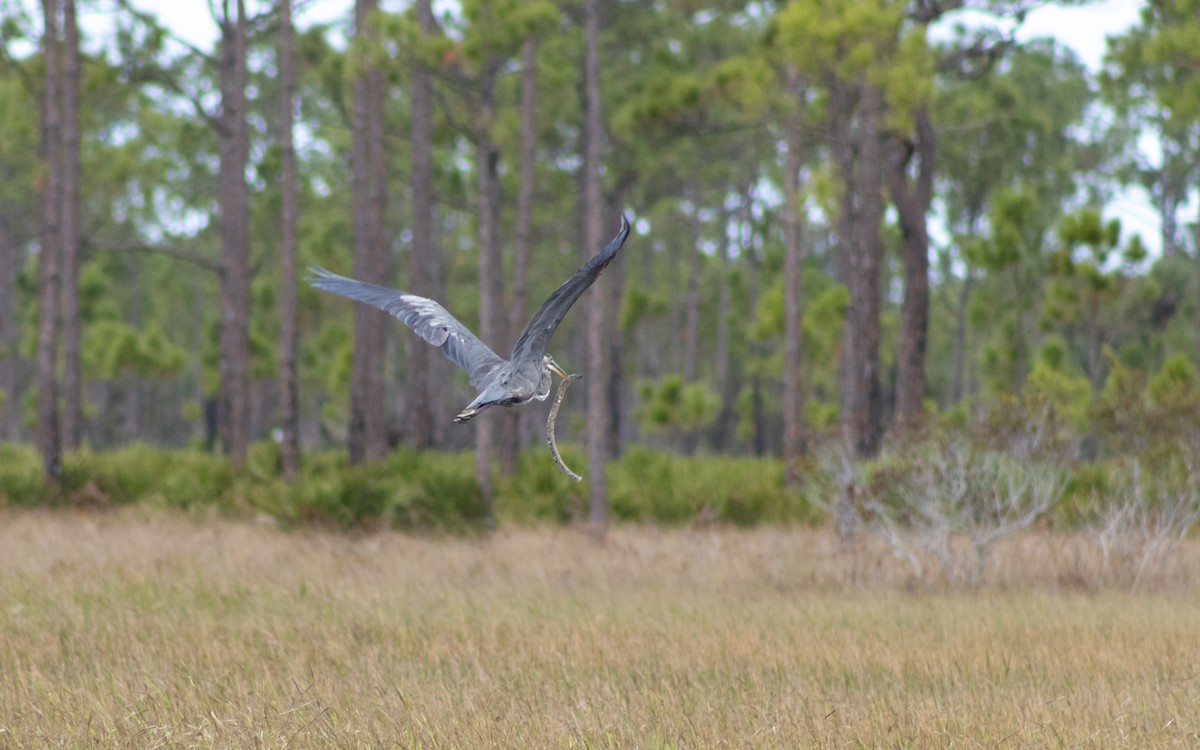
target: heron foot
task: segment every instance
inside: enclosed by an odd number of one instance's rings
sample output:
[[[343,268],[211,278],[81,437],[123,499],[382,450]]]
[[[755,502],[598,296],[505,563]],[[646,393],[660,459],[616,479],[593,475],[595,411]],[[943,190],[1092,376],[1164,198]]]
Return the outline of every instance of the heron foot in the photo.
[[[464,410],[454,417],[453,421],[460,424],[468,421],[478,414],[478,409],[467,409],[469,410]]]

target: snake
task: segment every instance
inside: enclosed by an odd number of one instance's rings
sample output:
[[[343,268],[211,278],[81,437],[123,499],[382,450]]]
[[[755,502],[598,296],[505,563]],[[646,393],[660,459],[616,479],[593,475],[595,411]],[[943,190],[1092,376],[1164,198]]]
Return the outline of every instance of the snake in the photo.
[[[569,384],[575,380],[582,378],[582,374],[570,374],[560,382],[555,399],[548,414],[547,425],[547,443],[551,451],[554,461],[567,477],[576,482],[582,481],[582,477],[568,468],[564,462],[557,448],[555,437],[555,424],[558,412]]]

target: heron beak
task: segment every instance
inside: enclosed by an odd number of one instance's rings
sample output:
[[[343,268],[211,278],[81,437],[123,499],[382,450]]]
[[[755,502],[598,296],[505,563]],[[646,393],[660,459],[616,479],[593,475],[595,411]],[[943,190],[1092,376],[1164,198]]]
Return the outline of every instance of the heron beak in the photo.
[[[546,365],[550,372],[558,376],[564,380],[568,378],[568,374],[563,370],[554,359],[548,357],[547,360]]]

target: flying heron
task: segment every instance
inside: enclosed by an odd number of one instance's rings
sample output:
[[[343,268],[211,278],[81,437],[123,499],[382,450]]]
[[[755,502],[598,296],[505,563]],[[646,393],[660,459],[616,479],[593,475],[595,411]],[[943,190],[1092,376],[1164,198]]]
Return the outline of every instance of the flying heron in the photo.
[[[533,316],[516,342],[507,361],[499,356],[437,302],[412,294],[347,278],[318,267],[310,269],[311,275],[307,280],[313,287],[373,306],[397,318],[428,343],[441,348],[445,356],[467,372],[471,384],[480,393],[453,419],[457,423],[464,423],[492,406],[516,406],[534,399],[545,400],[549,394],[553,375],[560,376],[565,384],[579,376],[569,376],[547,352],[549,341],[571,307],[615,257],[629,234],[630,225],[623,215],[621,228],[615,237],[545,300]],[[551,425],[551,448],[554,450]]]

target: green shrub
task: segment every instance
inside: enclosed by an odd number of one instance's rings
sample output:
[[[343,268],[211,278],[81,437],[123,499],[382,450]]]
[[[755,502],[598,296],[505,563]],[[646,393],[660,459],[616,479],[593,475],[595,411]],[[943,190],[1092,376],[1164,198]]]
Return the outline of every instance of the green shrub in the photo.
[[[498,485],[497,514],[501,520],[522,523],[544,522],[565,523],[586,517],[586,482],[575,482],[568,479],[554,463],[545,448],[524,451],[518,458],[517,470],[512,477],[501,477]],[[559,450],[565,464],[582,476],[586,476],[586,456],[582,446],[571,443],[558,443]]]
[[[32,445],[7,442],[0,444],[0,505],[10,505],[31,506],[45,503],[48,499],[43,481],[40,456]]]
[[[233,481],[233,473],[223,457],[192,449],[172,450],[137,443],[98,453],[87,449],[69,452],[64,455],[62,485],[65,497],[70,501],[116,505],[139,503],[183,509],[212,505],[223,500]]]
[[[706,456],[700,455],[688,457],[631,446],[609,469],[608,483],[610,508],[616,519],[675,523],[686,522],[705,516],[724,522],[746,525],[768,522],[807,521],[815,517],[815,510],[801,498],[790,495],[784,490],[782,464],[778,460]]]
[[[389,474],[411,485],[411,490],[394,495],[386,517],[393,525],[408,528],[430,527],[453,530],[480,524],[486,520],[486,507],[483,496],[475,480],[473,455],[466,453],[416,452],[408,449],[394,452],[387,463],[392,468]]]
[[[392,453],[383,461],[351,467],[331,452],[322,452],[305,461],[302,476],[291,489],[285,485],[274,493],[275,506],[258,508],[284,520],[323,520],[350,527],[381,523],[392,527],[410,529],[434,529],[460,531],[482,523],[486,515],[486,508],[474,478],[473,458],[468,454],[418,453],[405,448]]]
[[[379,526],[460,533],[483,526],[487,509],[475,479],[475,460],[472,452],[452,453],[398,449],[382,461],[350,467],[343,450],[327,450],[304,453],[300,476],[291,484],[280,479],[278,447],[268,442],[250,447],[243,472],[233,471],[226,457],[193,449],[165,449],[139,443],[99,453],[86,449],[65,454],[61,494],[48,498],[36,449],[28,445],[0,444],[0,503],[19,505],[44,505],[62,497],[66,502],[106,507],[135,504],[176,509],[191,513],[220,513],[234,516],[267,515],[286,525],[322,523],[348,528]],[[612,518],[668,524],[687,523],[699,519],[744,525],[814,519],[816,513],[802,496],[783,491],[782,465],[778,460],[705,456],[684,456],[634,446],[607,467]],[[540,446],[519,456],[517,471],[512,477],[495,476],[496,513],[502,520],[521,523],[565,523],[586,515],[586,484],[568,481]],[[566,464],[586,476],[587,466],[581,445],[561,445]]]

